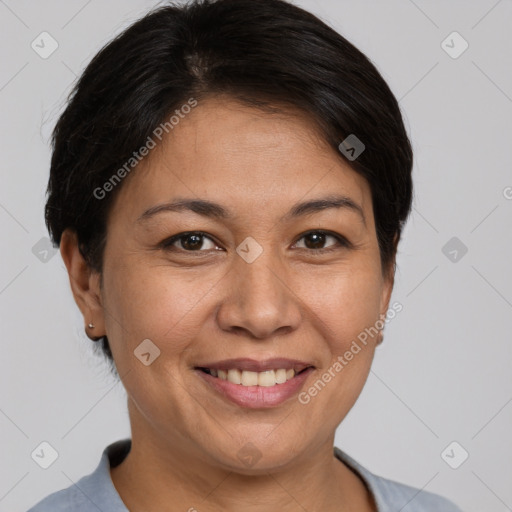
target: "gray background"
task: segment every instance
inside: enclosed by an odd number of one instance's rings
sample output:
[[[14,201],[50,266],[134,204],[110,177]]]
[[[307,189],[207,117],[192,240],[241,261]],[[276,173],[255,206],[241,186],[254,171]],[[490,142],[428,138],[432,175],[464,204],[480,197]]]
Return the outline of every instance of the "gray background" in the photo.
[[[511,233],[512,221],[512,89],[512,4],[511,0],[447,1],[394,0],[380,1],[303,0],[297,3],[320,16],[366,53],[377,66],[400,101],[415,151],[415,203],[400,248],[393,301],[399,301],[404,308],[386,328],[384,343],[378,349],[373,369],[361,398],[337,432],[336,444],[377,474],[446,495],[466,511],[512,511],[512,397],[510,320],[512,311]],[[0,224],[2,231],[0,277],[0,321],[2,337],[0,423],[2,450],[0,460],[0,511],[23,511],[50,492],[66,487],[94,469],[106,444],[130,435],[124,391],[109,375],[100,358],[91,355],[91,343],[83,333],[83,321],[74,303],[60,254],[45,253],[43,209],[50,157],[48,138],[73,81],[99,48],[156,2],[138,0],[46,1],[0,0],[0,62],[1,156]],[[53,465],[44,471],[30,456],[43,440],[49,442],[60,455]],[[30,46],[42,31],[48,31],[60,46],[48,59],[42,59]],[[448,55],[440,43],[455,30],[470,44],[456,60]],[[452,469],[440,455],[452,441],[459,443],[446,459],[455,465],[465,449],[470,457],[457,469]],[[457,261],[441,250],[452,237],[458,237]],[[469,251],[462,256],[461,242]]]

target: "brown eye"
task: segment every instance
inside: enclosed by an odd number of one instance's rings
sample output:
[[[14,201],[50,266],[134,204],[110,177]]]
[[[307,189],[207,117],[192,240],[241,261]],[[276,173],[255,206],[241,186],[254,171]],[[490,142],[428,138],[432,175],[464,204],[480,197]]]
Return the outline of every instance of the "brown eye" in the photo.
[[[324,243],[325,245],[326,235],[323,233],[308,233],[304,238],[305,242],[305,246],[309,249],[316,249],[323,248]]]
[[[176,249],[191,252],[195,252],[214,249],[218,246],[213,241],[213,240],[204,234],[199,232],[192,232],[188,233],[183,233],[176,235],[165,241],[161,244],[163,248],[169,250]],[[205,245],[205,241],[210,241]]]
[[[193,235],[186,235],[180,239],[181,246],[186,250],[200,250],[203,245],[203,236],[201,235],[191,234]]]
[[[308,249],[316,251],[329,250],[339,246],[347,247],[349,244],[344,238],[336,234],[332,234],[322,231],[312,231],[303,235],[299,240],[304,240],[303,246],[298,246],[299,242],[295,243],[295,247]],[[332,241],[326,247],[325,245],[330,240]]]

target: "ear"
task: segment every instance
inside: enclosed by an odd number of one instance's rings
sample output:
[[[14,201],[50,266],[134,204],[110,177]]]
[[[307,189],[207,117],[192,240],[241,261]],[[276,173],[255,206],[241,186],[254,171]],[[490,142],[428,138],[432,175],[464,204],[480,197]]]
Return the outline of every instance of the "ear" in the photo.
[[[383,277],[383,281],[381,299],[381,307],[380,311],[381,317],[385,317],[389,308],[389,304],[393,289],[394,283],[394,261],[393,261],[387,274]]]
[[[381,297],[380,318],[383,320],[385,320],[389,306],[390,300],[392,293],[394,285],[396,255],[398,240],[398,236],[399,235],[395,234],[393,245],[394,245],[393,256],[385,273],[383,276],[383,280]],[[382,332],[379,338],[379,343],[382,342]]]
[[[68,273],[71,288],[75,301],[83,315],[86,333],[91,339],[98,338],[105,335],[105,327],[103,307],[101,299],[100,278],[100,274],[92,270],[87,263],[79,250],[77,237],[75,232],[67,228],[62,235],[60,245],[60,252]],[[88,327],[89,322],[93,324],[93,328]]]

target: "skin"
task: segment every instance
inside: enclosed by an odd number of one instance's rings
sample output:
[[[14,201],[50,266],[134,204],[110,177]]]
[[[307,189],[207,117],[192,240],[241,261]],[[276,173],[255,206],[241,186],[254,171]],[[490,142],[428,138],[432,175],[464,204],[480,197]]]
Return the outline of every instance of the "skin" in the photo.
[[[375,504],[360,478],[332,454],[336,428],[353,406],[367,379],[378,338],[368,337],[368,344],[306,405],[294,397],[277,407],[251,410],[233,404],[211,390],[193,371],[197,363],[236,357],[266,358],[287,357],[306,361],[316,366],[302,390],[306,390],[345,353],[359,334],[386,314],[393,286],[393,271],[386,278],[381,267],[369,185],[340,155],[321,140],[309,119],[298,113],[275,115],[249,108],[227,98],[213,97],[200,102],[123,182],[108,218],[102,288],[99,275],[88,268],[77,248],[75,235],[67,229],[61,241],[61,254],[67,267],[74,296],[86,323],[94,322],[93,336],[107,334],[119,374],[127,393],[133,446],[125,461],[111,471],[113,483],[131,512],[178,510],[267,512],[271,510],[296,511],[375,510]],[[230,220],[211,218],[189,211],[160,213],[143,222],[136,221],[146,209],[179,198],[212,200],[232,212]],[[330,208],[293,218],[283,218],[294,204],[334,194],[346,195],[362,208],[364,219],[350,208]],[[132,352],[147,337],[162,351],[150,366],[143,365]],[[263,247],[263,253],[250,265],[234,251],[249,235]],[[197,248],[185,237],[165,250],[158,245],[175,234],[199,230],[209,234]],[[256,464],[247,468],[236,455],[250,441],[262,455]],[[345,237],[352,245],[346,248],[329,235],[317,245],[305,234],[322,228]]]

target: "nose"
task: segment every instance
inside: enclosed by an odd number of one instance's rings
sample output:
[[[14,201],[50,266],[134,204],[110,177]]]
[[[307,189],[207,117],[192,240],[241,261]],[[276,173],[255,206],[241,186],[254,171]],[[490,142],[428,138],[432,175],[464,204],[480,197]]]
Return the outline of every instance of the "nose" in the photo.
[[[293,290],[292,283],[287,282],[286,273],[277,258],[273,258],[269,251],[264,251],[254,262],[248,263],[236,254],[231,271],[225,276],[228,281],[227,292],[217,311],[217,322],[224,331],[242,334],[254,339],[265,339],[273,336],[292,332],[299,326],[301,319],[301,302]]]

